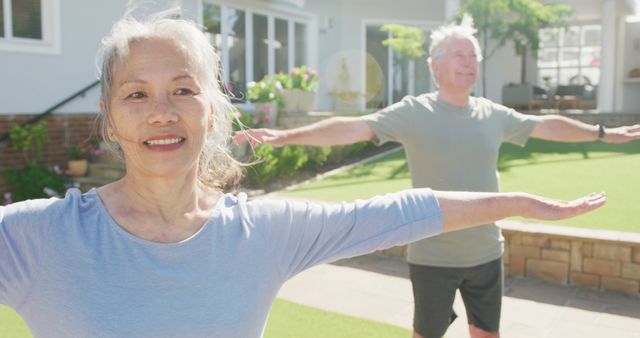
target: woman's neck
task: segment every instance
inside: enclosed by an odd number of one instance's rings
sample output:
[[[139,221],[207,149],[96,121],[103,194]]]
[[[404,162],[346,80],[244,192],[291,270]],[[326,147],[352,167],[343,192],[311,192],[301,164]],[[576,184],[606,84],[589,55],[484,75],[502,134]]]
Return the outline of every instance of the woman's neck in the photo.
[[[199,183],[195,177],[187,177],[180,179],[144,179],[127,175],[122,179],[99,189],[98,192],[112,217],[126,230],[136,236],[147,240],[159,242],[176,242],[190,237],[197,232],[210,216],[221,193]]]

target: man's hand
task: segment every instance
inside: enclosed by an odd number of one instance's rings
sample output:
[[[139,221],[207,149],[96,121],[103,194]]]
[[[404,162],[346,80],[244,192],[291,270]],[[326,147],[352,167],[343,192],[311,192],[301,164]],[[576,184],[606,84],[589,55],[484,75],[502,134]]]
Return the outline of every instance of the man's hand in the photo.
[[[625,126],[614,128],[605,128],[605,135],[602,141],[608,143],[623,143],[635,140],[640,140],[640,124],[629,126]]]
[[[258,143],[267,144],[272,145],[278,147],[284,145],[282,141],[282,131],[276,130],[274,129],[260,128],[258,129],[247,129],[235,132],[233,136],[233,139],[236,144],[240,144],[245,141],[249,142],[252,148]]]

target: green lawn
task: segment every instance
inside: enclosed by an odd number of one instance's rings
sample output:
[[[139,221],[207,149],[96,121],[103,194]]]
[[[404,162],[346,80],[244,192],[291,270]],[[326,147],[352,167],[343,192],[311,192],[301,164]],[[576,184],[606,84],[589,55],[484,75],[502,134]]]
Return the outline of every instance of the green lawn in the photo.
[[[499,163],[502,191],[525,191],[557,198],[567,199],[577,197],[595,191],[606,191],[608,196],[608,204],[603,208],[586,215],[554,223],[570,226],[625,231],[640,232],[640,223],[635,216],[640,188],[640,141],[622,145],[611,145],[599,143],[571,144],[556,143],[532,140],[526,148],[521,148],[510,145],[503,146]],[[403,152],[398,151],[376,161],[356,167],[349,171],[301,187],[295,190],[281,193],[282,196],[333,201],[349,201],[359,198],[364,198],[411,187],[410,176]]]
[[[406,338],[411,336],[411,331],[393,326],[338,314],[308,307],[282,300],[276,300],[271,313],[265,334],[265,338],[323,338],[327,337],[338,338],[363,338],[367,337],[376,338]]]
[[[31,337],[30,333],[21,319],[13,310],[5,306],[0,305],[0,338],[27,338]]]
[[[411,331],[389,325],[337,314],[313,308],[278,299],[273,306],[265,333],[265,338],[322,338],[326,337],[339,338],[405,338],[410,336]],[[21,319],[10,309],[0,305],[0,338],[30,338],[31,336]]]

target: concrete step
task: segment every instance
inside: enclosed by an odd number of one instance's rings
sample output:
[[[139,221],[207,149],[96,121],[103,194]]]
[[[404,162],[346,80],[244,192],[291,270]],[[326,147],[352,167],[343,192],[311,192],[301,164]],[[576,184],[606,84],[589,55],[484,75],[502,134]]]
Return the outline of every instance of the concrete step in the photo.
[[[120,162],[97,162],[89,164],[88,177],[103,178],[112,181],[119,179],[125,175],[126,171],[124,164]]]

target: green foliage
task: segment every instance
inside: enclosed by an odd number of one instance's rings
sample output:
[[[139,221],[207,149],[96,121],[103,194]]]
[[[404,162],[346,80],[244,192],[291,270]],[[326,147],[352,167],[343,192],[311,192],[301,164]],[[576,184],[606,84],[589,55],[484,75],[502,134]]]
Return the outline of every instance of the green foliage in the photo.
[[[318,86],[318,79],[316,71],[312,69],[305,66],[301,66],[292,69],[289,74],[284,74],[280,73],[278,78],[282,83],[282,87],[285,89],[300,89],[304,91],[315,91]]]
[[[31,163],[21,169],[10,169],[3,172],[4,177],[11,188],[13,192],[12,197],[14,203],[23,200],[49,197],[44,188],[50,189],[56,193],[60,194],[65,191],[66,178],[58,174],[47,168],[35,163]]]
[[[543,4],[535,0],[469,0],[462,6],[458,15],[458,19],[462,18],[463,14],[467,13],[473,17],[475,26],[478,30],[483,48],[483,59],[486,60],[492,56],[496,50],[510,42],[514,47],[516,54],[523,57],[523,63],[528,51],[533,55],[539,50],[540,39],[539,31],[544,28],[565,26],[568,17],[572,11],[571,7],[565,4]],[[489,40],[493,40],[497,43],[491,51],[487,50]],[[483,88],[485,81],[485,72],[483,72]],[[523,72],[521,81],[524,82],[525,73]]]
[[[281,103],[281,98],[279,93],[282,88],[282,86],[280,82],[270,78],[267,74],[263,79],[257,82],[250,82],[248,85],[247,96],[247,100],[253,103]]]
[[[288,74],[280,73],[273,75],[271,78],[267,75],[261,80],[257,82],[249,82],[246,95],[248,100],[253,103],[276,103],[280,104],[282,101],[281,93],[283,89],[300,89],[304,91],[315,91],[318,86],[318,81],[317,72],[313,69],[304,66],[300,66],[292,69]]]
[[[426,55],[426,53],[423,47],[426,41],[426,39],[423,33],[420,29],[396,24],[386,24],[381,27],[382,32],[391,32],[391,37],[386,39],[382,42],[384,46],[390,46],[392,50],[398,53],[402,59],[417,59]]]
[[[282,181],[289,181],[297,177],[301,172],[314,173],[318,171],[321,167],[341,162],[350,157],[356,156],[365,150],[371,147],[376,147],[370,142],[362,142],[351,145],[330,147],[313,147],[292,145],[276,148],[269,145],[259,145],[256,149],[255,160],[259,162],[247,169],[246,176],[248,186],[264,188],[268,185]]]
[[[69,153],[69,159],[72,160],[81,160],[86,159],[88,158],[88,154],[77,146],[74,146],[70,148]]]
[[[11,148],[22,153],[23,157],[27,163],[36,163],[41,158],[44,145],[47,139],[47,122],[41,119],[38,123],[22,125],[16,124],[11,125],[9,133]]]

